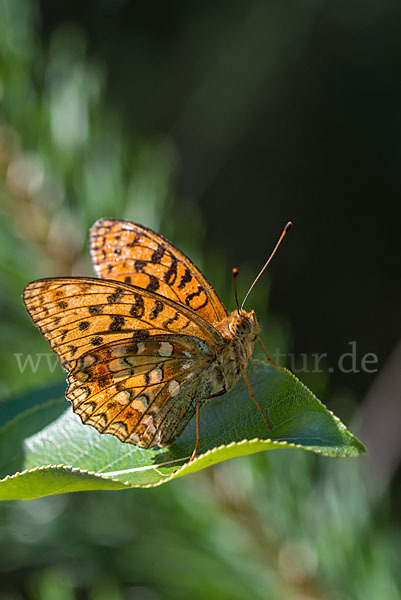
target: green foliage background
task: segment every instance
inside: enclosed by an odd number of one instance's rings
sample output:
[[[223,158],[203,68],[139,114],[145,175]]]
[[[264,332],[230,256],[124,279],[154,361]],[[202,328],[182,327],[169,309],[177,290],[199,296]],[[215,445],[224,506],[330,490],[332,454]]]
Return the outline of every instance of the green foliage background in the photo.
[[[346,351],[343,343],[357,333],[364,352],[377,352],[384,361],[399,336],[399,288],[393,278],[384,276],[362,297],[366,310],[348,294],[347,313],[340,308],[346,286],[360,285],[368,264],[371,278],[381,257],[359,255],[357,246],[348,245],[346,259],[341,253],[358,225],[360,201],[367,204],[362,176],[372,167],[362,150],[370,135],[381,130],[372,117],[375,108],[383,128],[394,97],[380,105],[374,88],[366,90],[370,111],[360,99],[348,64],[370,65],[371,80],[379,73],[378,89],[389,89],[391,71],[372,49],[363,64],[349,40],[354,34],[371,49],[384,40],[389,57],[399,58],[392,2],[351,3],[326,12],[318,2],[234,4],[173,6],[102,2],[99,6],[19,0],[0,0],[0,147],[1,397],[5,399],[64,380],[62,369],[42,359],[37,369],[20,369],[16,356],[48,354],[48,348],[25,314],[19,295],[28,281],[45,276],[91,273],[87,243],[88,228],[99,216],[131,219],[161,231],[192,257],[216,287],[228,306],[232,306],[230,267],[239,263],[242,295],[286,219],[293,218],[297,226],[272,271],[257,288],[251,301],[263,326],[266,345],[285,354],[295,349]],[[0,505],[0,548],[1,596],[8,599],[133,598],[141,600],[188,598],[359,599],[399,599],[400,529],[396,464],[380,478],[377,456],[344,461],[312,456],[295,450],[281,450],[226,462],[158,489],[80,493]],[[347,423],[363,421],[363,397],[374,376],[330,374],[326,363],[323,372],[299,374]],[[333,34],[330,76],[322,64],[318,70],[321,85],[316,90],[308,73],[319,61],[320,28]],[[361,146],[349,144],[334,125],[345,104]],[[398,239],[378,227],[380,217],[376,203],[363,223],[369,235],[374,225],[375,241]],[[383,298],[389,298],[373,329],[363,317]],[[339,152],[322,158],[324,136]],[[388,253],[388,271],[397,272],[396,253]],[[354,200],[337,207],[340,196],[349,192]],[[369,133],[357,128],[369,113]],[[333,78],[337,95],[324,95]],[[380,445],[385,448],[393,438],[380,435]],[[320,295],[329,281],[331,297]],[[319,345],[319,328],[329,344]],[[328,193],[324,203],[314,186]],[[376,184],[381,193],[388,178]],[[298,143],[298,156],[288,152]],[[380,160],[372,155],[378,175]],[[285,84],[290,72],[294,87]],[[305,201],[314,196],[318,205]]]

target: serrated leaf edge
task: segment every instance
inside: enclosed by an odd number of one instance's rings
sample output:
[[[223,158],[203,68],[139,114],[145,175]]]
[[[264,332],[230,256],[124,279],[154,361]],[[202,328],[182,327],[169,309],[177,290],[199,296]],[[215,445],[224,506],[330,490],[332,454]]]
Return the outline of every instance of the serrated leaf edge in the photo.
[[[267,439],[253,438],[252,440],[244,439],[238,442],[234,441],[227,445],[223,444],[215,447],[198,456],[195,457],[191,463],[187,462],[177,469],[163,480],[156,483],[146,484],[145,485],[137,484],[130,486],[134,488],[140,487],[143,488],[150,488],[159,486],[185,474],[183,471],[188,467],[190,468],[197,463],[202,460],[217,452],[237,446],[262,442],[263,443],[270,443],[282,447],[289,447],[302,449],[306,449],[306,447],[299,444],[283,441]],[[231,458],[237,458],[235,455]]]
[[[131,488],[148,488],[157,487],[174,479],[185,475],[184,471],[189,469],[198,462],[217,452],[237,446],[260,443],[265,444],[271,444],[280,448],[291,448],[304,450],[325,456],[332,457],[330,453],[324,451],[320,448],[291,442],[262,438],[254,438],[250,440],[244,439],[238,442],[234,441],[227,445],[223,444],[215,447],[200,455],[194,458],[192,463],[187,462],[173,472],[162,480],[157,482],[143,485],[141,484],[131,484]],[[335,458],[349,458],[346,454]],[[234,456],[230,458],[237,458],[241,456]],[[333,449],[340,447],[338,446],[333,446]],[[197,472],[191,470],[189,474],[192,472]],[[355,437],[351,434],[353,438]]]
[[[10,479],[16,478],[24,475],[33,473],[38,471],[42,471],[56,469],[60,469],[71,472],[78,472],[82,474],[92,476],[110,481],[114,481],[123,485],[127,487],[132,487],[128,482],[108,477],[105,475],[98,472],[60,463],[61,464],[51,464],[38,466],[30,469],[26,469],[22,471],[18,471],[13,474],[4,476],[6,477],[0,479],[0,484],[5,482]]]

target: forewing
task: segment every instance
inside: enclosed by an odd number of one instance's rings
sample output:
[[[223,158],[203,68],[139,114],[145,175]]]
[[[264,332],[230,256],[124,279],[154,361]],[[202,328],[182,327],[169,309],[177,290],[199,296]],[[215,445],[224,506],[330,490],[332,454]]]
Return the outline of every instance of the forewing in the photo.
[[[93,226],[91,232],[91,253],[94,269],[99,277],[121,281],[149,290],[176,301],[191,309],[211,324],[216,324],[226,317],[228,313],[211,285],[193,263],[164,237],[145,227],[128,221],[108,219],[100,219]]]
[[[23,293],[23,298],[26,308],[34,323],[49,342],[52,349],[58,356],[63,367],[68,370],[72,368],[75,361],[93,349],[115,342],[145,341],[155,335],[176,333],[200,338],[212,347],[218,349],[222,342],[220,334],[194,312],[179,304],[152,292],[114,281],[91,278],[55,278],[39,280],[28,284]]]
[[[127,343],[117,342],[90,351],[80,357],[68,378],[69,385],[65,396],[71,400],[74,412],[79,415],[83,423],[93,426],[101,433],[114,434],[120,441],[133,443],[145,448],[170,443],[176,439],[194,413],[200,381],[205,371],[215,358],[213,350],[202,341],[191,336],[175,335],[157,335],[144,341]]]

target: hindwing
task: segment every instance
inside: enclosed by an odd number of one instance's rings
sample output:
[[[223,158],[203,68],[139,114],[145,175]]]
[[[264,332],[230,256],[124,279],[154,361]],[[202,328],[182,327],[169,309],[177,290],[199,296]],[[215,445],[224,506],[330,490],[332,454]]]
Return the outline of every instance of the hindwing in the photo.
[[[74,412],[79,415],[83,423],[93,426],[101,433],[113,434],[123,442],[129,442],[145,448],[169,444],[179,436],[194,413],[198,393],[202,386],[205,372],[215,359],[213,350],[203,341],[192,336],[176,335],[156,335],[151,338],[137,342],[114,342],[98,349],[94,349],[81,356],[76,362],[68,377],[69,384],[66,395],[72,403]]]

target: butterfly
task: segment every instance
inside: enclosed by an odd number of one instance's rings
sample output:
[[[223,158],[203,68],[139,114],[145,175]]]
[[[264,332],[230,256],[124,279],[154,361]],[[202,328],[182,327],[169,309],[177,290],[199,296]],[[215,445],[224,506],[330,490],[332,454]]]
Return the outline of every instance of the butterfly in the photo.
[[[252,288],[270,261],[291,223],[287,224],[273,252],[251,287],[240,309],[235,288],[237,307],[230,315],[216,292],[197,267],[165,238],[146,227],[124,220],[100,219],[93,225],[90,235],[90,250],[94,269],[98,278],[84,277],[47,278],[28,283],[23,293],[24,304],[33,322],[48,341],[68,374],[66,395],[82,422],[95,428],[100,432],[114,435],[121,441],[147,448],[169,445],[177,439],[196,412],[197,440],[191,460],[195,457],[200,440],[199,409],[206,400],[223,394],[232,388],[242,373],[252,397],[270,429],[270,424],[253,394],[245,369],[252,356],[255,341],[259,342],[268,359],[271,360],[259,337],[259,325],[254,311],[246,312],[243,306]]]

